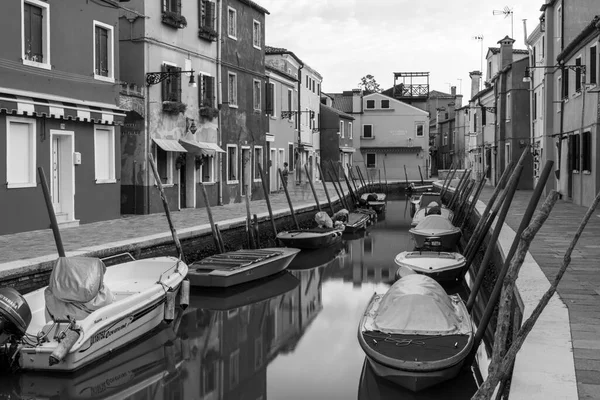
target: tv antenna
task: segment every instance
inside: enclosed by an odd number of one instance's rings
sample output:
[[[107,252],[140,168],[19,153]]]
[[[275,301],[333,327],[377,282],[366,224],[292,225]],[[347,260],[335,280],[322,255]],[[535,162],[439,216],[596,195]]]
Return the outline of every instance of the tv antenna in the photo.
[[[480,67],[480,71],[483,75],[483,43],[484,37],[482,34],[478,34],[480,35],[473,36],[473,39],[480,41],[481,48],[480,61],[481,65]],[[481,89],[481,82],[480,80],[480,85],[479,89]]]
[[[493,15],[504,15],[506,19],[509,15],[511,18],[511,37],[512,39],[514,34],[513,25],[513,9],[507,6],[505,6],[503,10],[493,10]]]

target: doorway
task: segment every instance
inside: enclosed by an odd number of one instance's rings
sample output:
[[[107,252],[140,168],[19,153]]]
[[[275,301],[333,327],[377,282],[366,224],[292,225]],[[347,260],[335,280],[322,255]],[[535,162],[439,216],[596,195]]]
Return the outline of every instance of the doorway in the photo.
[[[242,159],[241,166],[242,170],[241,173],[242,195],[246,195],[247,190],[250,197],[251,195],[250,183],[251,181],[251,166],[250,159],[251,161],[250,147],[242,147],[242,151],[241,155]]]
[[[187,208],[187,171],[186,173],[187,167],[186,159],[187,153],[180,153],[177,159],[176,165],[178,169],[179,173],[179,197],[180,195],[179,204],[180,208]]]
[[[278,166],[277,149],[271,149],[270,152],[270,191],[275,193],[278,189],[277,180],[278,182],[278,172],[277,170]]]
[[[50,130],[50,135],[50,172],[50,189],[53,207],[55,212],[57,221],[60,223],[74,220],[74,199],[75,183],[74,179],[75,175],[73,158],[74,150],[74,132]]]

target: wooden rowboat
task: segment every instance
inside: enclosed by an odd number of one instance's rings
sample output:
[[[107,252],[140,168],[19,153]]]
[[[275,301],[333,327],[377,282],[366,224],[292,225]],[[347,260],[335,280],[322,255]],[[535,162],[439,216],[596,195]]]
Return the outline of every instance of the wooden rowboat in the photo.
[[[292,230],[278,233],[277,237],[285,246],[303,249],[314,249],[327,247],[341,242],[342,238],[343,228],[339,229],[319,228],[310,228],[312,229],[296,230]]]
[[[299,248],[284,248],[244,249],[211,256],[195,262],[191,265],[188,274],[191,286],[214,287],[229,287],[269,276],[285,270],[299,251]]]
[[[352,212],[348,214],[347,222],[346,220],[345,224],[344,233],[352,233],[357,231],[366,229],[367,225],[371,222],[371,217],[368,213]]]

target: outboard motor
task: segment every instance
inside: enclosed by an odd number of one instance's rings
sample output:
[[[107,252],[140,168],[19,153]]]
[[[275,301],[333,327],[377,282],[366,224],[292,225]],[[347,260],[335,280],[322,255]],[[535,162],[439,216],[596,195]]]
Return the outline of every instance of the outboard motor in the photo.
[[[32,314],[29,305],[21,294],[16,290],[10,287],[0,288],[0,346],[4,344],[12,338],[19,339],[24,336],[32,318]]]

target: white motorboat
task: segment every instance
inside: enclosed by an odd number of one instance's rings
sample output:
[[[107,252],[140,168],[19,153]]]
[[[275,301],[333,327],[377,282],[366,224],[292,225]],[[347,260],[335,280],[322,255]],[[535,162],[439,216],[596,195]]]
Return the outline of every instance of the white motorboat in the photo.
[[[419,222],[416,226],[409,230],[415,242],[415,248],[420,249],[428,247],[432,250],[450,251],[454,251],[461,236],[461,230],[453,225],[448,218],[440,215],[428,215]]]
[[[452,211],[446,208],[439,205],[441,204],[434,201],[429,203],[425,207],[420,207],[416,210],[410,225],[414,227],[418,225],[425,218],[430,215],[440,215],[451,221],[454,215]]]
[[[164,321],[169,322],[174,314],[176,295],[184,293],[179,303],[185,304],[185,290],[181,292],[182,283],[188,272],[188,266],[179,259],[172,257],[161,257],[131,261],[108,268],[98,258],[80,257],[60,257],[53,268],[48,286],[22,296],[12,288],[0,288],[0,349],[15,357],[18,367],[27,370],[50,371],[72,371],[84,367],[145,335]]]
[[[466,262],[465,257],[459,253],[453,252],[415,251],[405,251],[397,255],[394,261],[399,267],[396,273],[396,278],[400,279],[407,275],[411,275],[416,273],[425,275],[430,277],[441,283],[455,281],[461,274],[462,269]]]

